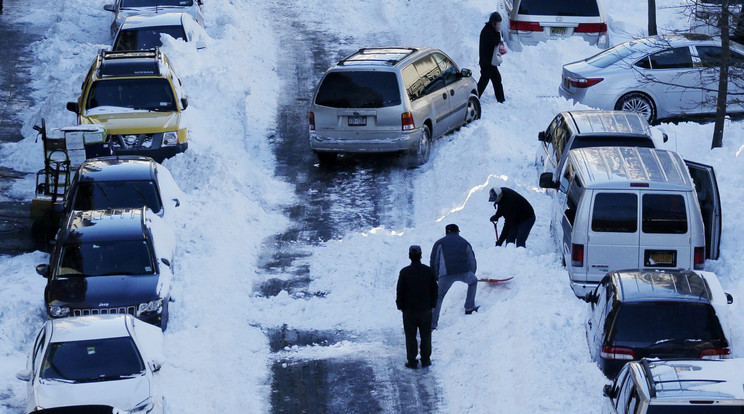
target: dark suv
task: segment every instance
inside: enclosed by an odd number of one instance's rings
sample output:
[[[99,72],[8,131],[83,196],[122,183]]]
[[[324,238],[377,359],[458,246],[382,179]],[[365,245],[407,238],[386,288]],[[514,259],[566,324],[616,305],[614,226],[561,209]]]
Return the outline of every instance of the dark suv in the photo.
[[[73,316],[104,314],[130,314],[146,322],[166,328],[170,295],[171,269],[175,244],[174,235],[165,223],[149,209],[143,207],[139,209],[99,210],[75,212],[68,217],[64,226],[57,236],[55,247],[49,263],[37,266],[37,272],[48,279],[45,291],[45,302],[49,316],[53,318]]]
[[[726,304],[734,302],[731,296],[724,293],[715,274],[701,271],[649,271],[627,270],[608,273],[594,292],[586,297],[591,305],[591,313],[586,325],[586,334],[591,356],[609,378],[614,377],[626,362],[647,357],[720,359],[729,357],[731,353],[728,340],[721,323],[720,315],[727,311]]]

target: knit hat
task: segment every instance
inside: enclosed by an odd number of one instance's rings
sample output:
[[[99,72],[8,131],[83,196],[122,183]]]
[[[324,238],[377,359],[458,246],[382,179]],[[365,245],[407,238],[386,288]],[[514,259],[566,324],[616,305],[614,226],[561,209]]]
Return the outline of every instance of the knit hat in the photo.
[[[416,245],[411,245],[409,248],[409,255],[412,254],[416,254],[420,256],[422,255],[422,250],[420,246]]]
[[[499,187],[494,187],[496,188],[491,188],[489,192],[489,202],[498,202],[501,196],[502,192],[501,188]]]
[[[494,23],[501,22],[502,20],[502,18],[499,12],[494,12],[490,15],[488,23]]]
[[[445,228],[446,234],[455,233],[459,233],[459,227],[455,224],[447,224]]]

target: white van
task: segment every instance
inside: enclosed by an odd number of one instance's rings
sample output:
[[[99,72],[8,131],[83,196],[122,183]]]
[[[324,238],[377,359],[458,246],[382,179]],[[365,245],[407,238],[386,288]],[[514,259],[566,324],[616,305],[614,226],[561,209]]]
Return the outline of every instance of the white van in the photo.
[[[553,213],[551,231],[560,247],[563,262],[567,267],[572,288],[577,297],[583,297],[595,288],[608,271],[628,269],[703,269],[705,258],[718,259],[721,228],[720,198],[714,172],[712,167],[683,160],[677,153],[661,149],[630,147],[592,147],[571,150],[558,180],[550,171],[540,175],[540,186],[547,189],[553,196]]]

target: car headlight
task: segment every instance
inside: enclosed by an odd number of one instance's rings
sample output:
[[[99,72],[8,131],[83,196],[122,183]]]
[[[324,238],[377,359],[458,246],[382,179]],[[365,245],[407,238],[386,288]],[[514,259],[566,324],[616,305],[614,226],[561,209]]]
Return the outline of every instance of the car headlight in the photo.
[[[157,299],[159,300],[155,300],[145,303],[141,303],[138,307],[136,316],[138,317],[144,314],[147,314],[155,312],[161,312],[162,308],[162,299]]]
[[[50,316],[55,317],[65,317],[69,315],[70,311],[70,309],[66,307],[52,306],[49,307],[49,312]]]
[[[172,132],[168,132],[164,133],[162,141],[162,146],[169,146],[176,145],[178,142],[178,132],[176,131],[170,131]]]
[[[133,414],[137,413],[138,414],[144,413],[148,413],[152,411],[154,407],[154,405],[152,401],[152,397],[148,397],[148,398],[126,411],[126,413]]]

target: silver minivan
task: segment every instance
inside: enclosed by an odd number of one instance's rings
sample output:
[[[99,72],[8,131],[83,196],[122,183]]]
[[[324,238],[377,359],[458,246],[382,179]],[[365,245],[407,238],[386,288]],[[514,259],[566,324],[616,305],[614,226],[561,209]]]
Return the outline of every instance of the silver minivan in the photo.
[[[481,117],[481,108],[475,81],[470,70],[460,68],[445,54],[439,50],[430,48],[386,47],[361,49],[329,68],[320,80],[313,97],[309,114],[310,146],[322,162],[332,162],[338,153],[372,153],[409,151],[415,164],[420,165],[428,161],[433,139]]]
[[[521,50],[523,45],[534,45],[542,41],[565,38],[571,36],[579,36],[592,45],[596,45],[601,48],[608,48],[610,43],[606,14],[601,0],[500,0],[498,10],[509,24],[502,24],[502,37],[510,48],[517,51]]]
[[[628,147],[591,147],[571,150],[567,161],[557,178],[551,171],[540,175],[540,186],[549,189],[553,196],[551,229],[569,274],[571,286],[577,297],[584,297],[595,288],[608,271],[628,269],[703,269],[706,258],[718,259],[721,228],[721,204],[713,167],[683,160],[677,153],[663,149]]]

